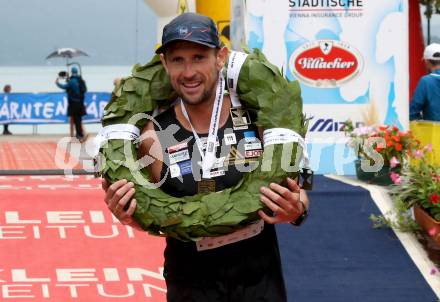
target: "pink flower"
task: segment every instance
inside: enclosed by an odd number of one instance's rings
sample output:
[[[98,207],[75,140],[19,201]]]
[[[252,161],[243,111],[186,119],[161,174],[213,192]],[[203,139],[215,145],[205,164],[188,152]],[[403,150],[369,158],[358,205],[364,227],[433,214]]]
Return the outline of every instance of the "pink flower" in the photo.
[[[429,152],[433,151],[432,150],[432,144],[429,144],[425,146],[424,149],[428,151]]]
[[[392,172],[391,171],[390,175],[389,175],[393,183],[397,185],[400,185],[402,181],[400,175],[398,173]]]
[[[373,130],[373,128],[372,127],[368,127],[367,126],[363,127],[356,128],[353,130],[353,134],[357,136],[367,135],[371,133]]]
[[[432,227],[434,228],[429,229],[428,234],[430,234],[428,235],[432,237],[436,236],[437,232],[436,228]]]
[[[418,159],[422,158],[424,154],[425,153],[421,150],[416,150],[416,151],[414,155],[415,158]]]
[[[390,167],[393,168],[395,167],[400,163],[398,159],[394,156],[390,159]]]

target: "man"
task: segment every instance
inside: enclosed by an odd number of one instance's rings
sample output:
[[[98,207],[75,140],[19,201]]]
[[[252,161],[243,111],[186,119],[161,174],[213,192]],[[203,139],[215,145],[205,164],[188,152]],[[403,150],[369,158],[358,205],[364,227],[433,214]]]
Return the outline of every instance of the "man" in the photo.
[[[3,129],[3,135],[12,135],[12,134],[9,130],[9,124],[4,124]],[[3,91],[6,95],[7,94],[11,93],[11,85],[8,84],[3,87]]]
[[[69,117],[71,125],[73,123],[75,127],[75,136],[80,142],[84,142],[84,135],[82,121],[82,116],[85,115],[84,99],[84,95],[87,89],[84,81],[78,73],[78,69],[76,67],[72,67],[71,72],[71,76],[64,85],[59,82],[60,78],[58,76],[55,82],[58,87],[65,90],[67,94],[68,98],[68,108],[67,113]]]
[[[142,133],[150,132],[148,138],[142,142],[140,147],[141,155],[149,154],[157,158],[149,167],[154,182],[164,179],[161,189],[171,195],[178,196],[194,195],[205,190],[219,191],[232,186],[239,182],[243,174],[226,160],[229,155],[245,152],[239,148],[238,140],[246,139],[258,142],[258,129],[251,123],[246,130],[235,127],[229,113],[232,104],[228,95],[224,97],[217,115],[213,114],[219,101],[216,97],[216,88],[219,78],[219,73],[226,61],[228,52],[227,48],[222,48],[214,22],[210,18],[197,14],[187,13],[179,16],[170,22],[163,30],[162,45],[157,51],[168,74],[173,87],[180,98],[173,107],[163,112],[155,120],[163,130],[170,125],[178,125],[179,129],[175,134],[175,139],[180,143],[172,146],[165,137],[161,135],[159,127],[150,122],[146,126]],[[304,218],[308,204],[307,196],[292,179],[287,179],[287,188],[276,184],[261,188],[261,201],[273,211],[274,215],[270,216],[260,210],[262,228],[252,237],[210,249],[203,249],[199,244],[168,238],[165,253],[164,275],[167,285],[167,301],[172,302],[258,301],[283,302],[287,301],[280,261],[280,257],[274,224],[299,221],[299,217]],[[105,201],[112,212],[122,223],[138,228],[132,217],[136,207],[136,201],[131,199],[134,193],[133,184],[121,179],[109,186],[104,180],[102,185],[106,191]],[[217,137],[218,143],[216,158],[224,160],[216,166],[221,173],[210,174],[210,178],[206,179],[198,161],[206,156],[207,134],[211,129],[211,121],[215,116],[219,116]],[[230,144],[227,154],[222,154],[227,136],[234,138],[234,153]],[[169,171],[168,166],[179,165],[178,172]],[[235,235],[225,235],[229,238]]]
[[[410,106],[410,120],[417,120],[419,119],[435,121],[440,121],[440,44],[434,43],[429,45],[425,48],[423,58],[427,68],[430,72],[430,74],[424,76],[420,79],[413,96]]]

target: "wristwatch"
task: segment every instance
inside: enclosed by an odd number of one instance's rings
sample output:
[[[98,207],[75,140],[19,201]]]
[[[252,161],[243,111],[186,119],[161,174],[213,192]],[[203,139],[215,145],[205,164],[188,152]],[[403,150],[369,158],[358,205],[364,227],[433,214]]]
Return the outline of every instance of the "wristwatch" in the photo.
[[[308,216],[308,210],[304,203],[300,200],[298,201],[301,203],[304,210],[302,214],[294,221],[290,222],[290,224],[291,224],[298,227],[298,226],[302,225]]]

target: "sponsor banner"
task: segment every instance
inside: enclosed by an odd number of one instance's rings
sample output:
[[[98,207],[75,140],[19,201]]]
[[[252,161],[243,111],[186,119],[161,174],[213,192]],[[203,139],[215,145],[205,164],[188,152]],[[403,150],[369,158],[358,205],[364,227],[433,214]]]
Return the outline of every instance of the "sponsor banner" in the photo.
[[[245,42],[245,19],[244,15],[245,13],[244,0],[231,0],[231,26],[230,30],[231,30],[230,38],[232,46],[232,49],[240,49]]]
[[[0,93],[0,123],[29,124],[68,123],[67,110],[67,97],[65,93],[14,93],[6,94]],[[101,92],[90,92],[86,93],[84,101],[87,113],[83,118],[84,123],[100,122],[104,112],[104,109],[111,97],[111,93]]]
[[[407,130],[409,124],[408,117],[409,89],[408,0],[364,0],[344,1],[322,0],[283,0],[275,1],[255,0],[247,1],[243,8],[245,21],[244,31],[245,41],[249,49],[260,48],[268,59],[282,69],[289,80],[299,80],[306,115],[312,118],[309,130],[310,141],[317,139],[327,140],[331,134],[335,140],[342,138],[341,123],[351,118],[356,123],[364,123],[368,120],[378,124],[391,124]],[[329,154],[340,147],[328,145],[323,151],[322,158],[332,159],[335,154]],[[335,173],[339,168],[329,169],[334,161],[322,163],[326,171],[319,169],[317,173]],[[323,149],[321,142],[316,147]]]
[[[0,215],[0,301],[38,301],[57,302],[61,301],[102,302],[114,300],[126,302],[146,301],[157,302],[166,302],[166,287],[163,275],[163,249],[165,245],[163,238],[149,236],[146,232],[140,232],[121,224],[113,217],[103,201],[103,194],[99,180],[87,177],[36,176],[0,177],[0,201],[2,208]],[[15,190],[17,183],[27,185],[27,189]]]
[[[354,164],[353,163],[356,158],[352,150],[347,145],[348,140],[344,132],[344,123],[347,119],[343,109],[350,110],[350,107],[356,106],[360,110],[354,110],[350,118],[356,127],[360,127],[365,126],[365,117],[373,114],[370,110],[370,106],[366,105],[312,105],[308,106],[310,116],[312,117],[309,122],[308,133],[306,139],[311,166],[313,170],[321,174],[328,174],[351,175],[355,174]]]
[[[358,51],[347,43],[334,40],[318,40],[316,41],[304,44],[292,53],[289,64],[291,71],[296,78],[306,85],[318,88],[328,88],[339,87],[343,84],[358,76],[363,67],[363,58]]]
[[[330,136],[336,138],[345,138],[344,129],[344,123],[348,118],[343,110],[353,111],[353,114],[349,117],[357,128],[365,125],[365,117],[375,113],[371,112],[369,105],[312,105],[308,106],[308,113],[310,116],[307,138],[311,139],[320,138],[327,138]],[[354,106],[356,110],[353,109]]]

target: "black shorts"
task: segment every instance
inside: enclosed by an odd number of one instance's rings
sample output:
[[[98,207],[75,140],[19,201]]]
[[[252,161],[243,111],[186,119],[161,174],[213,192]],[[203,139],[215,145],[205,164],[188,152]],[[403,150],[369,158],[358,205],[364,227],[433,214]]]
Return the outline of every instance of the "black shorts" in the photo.
[[[269,267],[261,279],[254,283],[229,280],[206,280],[202,282],[188,282],[181,280],[166,280],[167,286],[167,301],[170,302],[257,302],[287,302],[286,292],[283,280],[279,273],[279,270],[275,267]]]
[[[86,114],[86,112],[84,104],[82,101],[70,101],[68,102],[67,115],[70,116],[74,116],[74,115],[78,116],[82,116]]]
[[[282,273],[280,256],[274,226],[266,224],[263,232],[254,237],[210,250],[197,252],[194,242],[181,242],[177,240],[168,238],[165,253],[165,261],[164,274],[167,285],[167,302],[287,302],[285,287]]]

